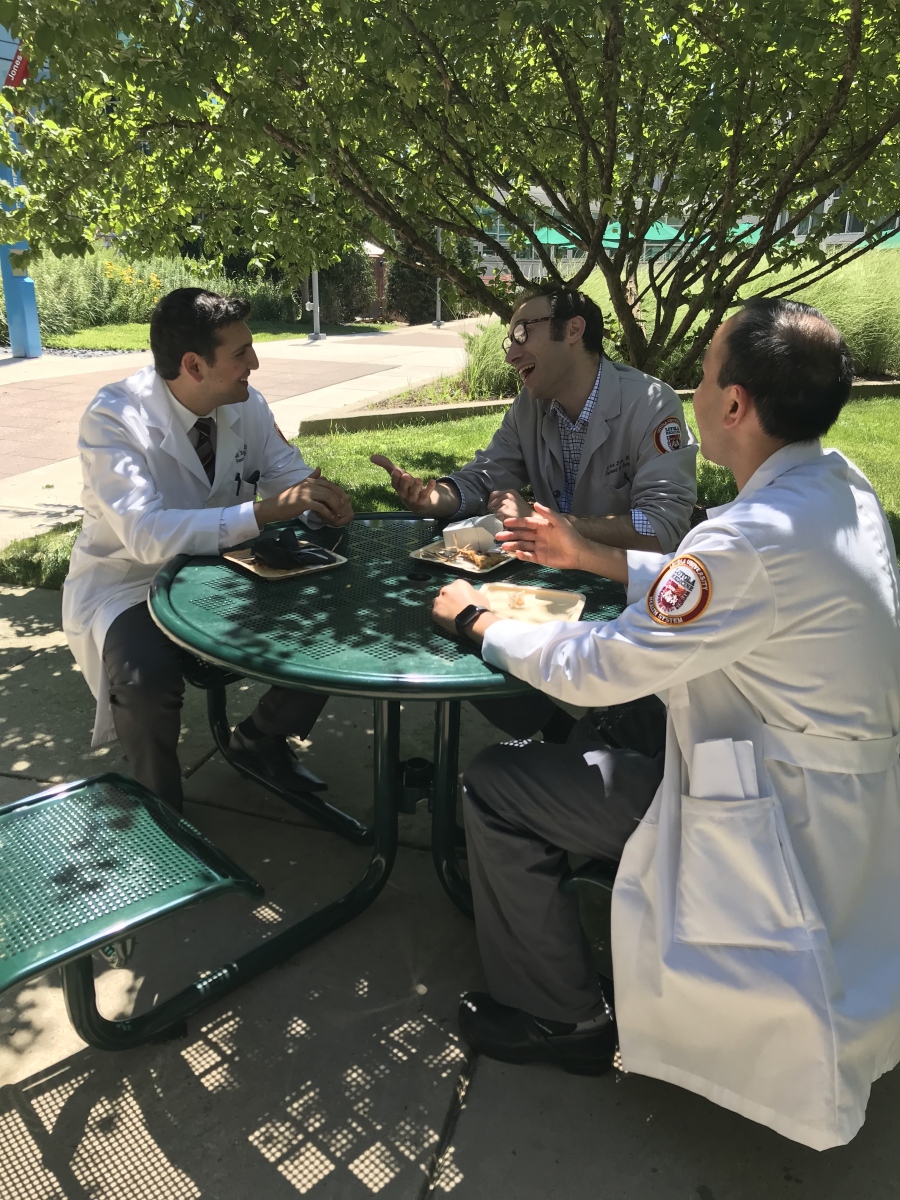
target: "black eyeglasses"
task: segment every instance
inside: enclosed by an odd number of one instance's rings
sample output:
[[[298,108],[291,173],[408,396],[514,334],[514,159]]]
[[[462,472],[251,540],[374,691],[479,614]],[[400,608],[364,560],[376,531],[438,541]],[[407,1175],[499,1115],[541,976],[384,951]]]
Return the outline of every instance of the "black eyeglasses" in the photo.
[[[550,315],[539,318],[533,318],[517,322],[512,328],[511,335],[503,339],[502,346],[504,353],[508,352],[512,345],[513,341],[520,345],[525,344],[528,337],[528,326],[534,323],[539,323],[551,320]]]

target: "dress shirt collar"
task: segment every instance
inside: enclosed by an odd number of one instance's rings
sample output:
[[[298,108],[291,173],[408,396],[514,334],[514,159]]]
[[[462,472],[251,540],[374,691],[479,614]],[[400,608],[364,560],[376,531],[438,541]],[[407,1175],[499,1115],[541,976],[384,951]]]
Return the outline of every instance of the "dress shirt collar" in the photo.
[[[555,399],[551,402],[550,412],[556,415],[557,419],[565,422],[569,428],[586,427],[595,408],[600,385],[602,373],[602,355],[598,371],[590,393],[577,419],[573,423],[565,411]]]
[[[174,418],[178,425],[187,433],[193,428],[199,418],[197,414],[188,409],[176,398],[165,380],[162,380],[163,390],[170,404]],[[214,426],[216,422],[216,409],[209,416]]]

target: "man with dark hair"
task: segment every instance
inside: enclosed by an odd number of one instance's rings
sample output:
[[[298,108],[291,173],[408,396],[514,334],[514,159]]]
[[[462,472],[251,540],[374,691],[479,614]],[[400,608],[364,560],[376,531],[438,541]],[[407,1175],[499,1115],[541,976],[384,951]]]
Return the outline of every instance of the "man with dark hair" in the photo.
[[[670,551],[687,531],[696,497],[695,443],[685,423],[680,398],[667,384],[602,356],[603,319],[599,308],[588,296],[572,290],[554,289],[525,294],[516,304],[506,341],[506,359],[519,375],[523,386],[489,445],[472,462],[444,478],[423,483],[378,454],[371,460],[389,471],[394,488],[411,512],[453,520],[493,511],[501,517],[534,514],[519,492],[529,484],[537,501],[564,515],[584,536],[613,546]]]
[[[258,363],[247,322],[247,301],[186,287],[161,298],[151,318],[151,346],[155,364],[118,383],[102,388],[81,419],[79,443],[84,479],[84,525],[74,547],[63,596],[63,622],[69,645],[98,703],[93,745],[119,738],[132,775],[175,808],[182,808],[182,784],[177,752],[184,685],[179,649],[154,625],[146,603],[149,585],[159,567],[178,553],[214,555],[257,534],[266,523],[301,516],[310,525],[346,525],[354,516],[349,499],[341,487],[324,479],[281,434],[262,395],[247,384]],[[309,734],[327,698],[294,690],[272,687],[232,735],[232,748],[283,786],[301,792],[327,786],[300,763],[287,745],[286,736]]]
[[[470,463],[442,479],[422,482],[379,454],[371,460],[389,471],[394,489],[413,513],[445,519],[460,519],[493,511],[498,517],[533,516],[533,508],[520,493],[529,484],[536,501],[561,514],[585,537],[609,545],[653,551],[671,551],[688,529],[696,495],[696,443],[684,419],[681,400],[669,386],[626,365],[608,360],[602,353],[603,319],[599,308],[588,296],[568,288],[528,293],[517,302],[509,327],[506,358],[521,378],[522,388],[489,445]],[[476,704],[501,729],[519,738],[542,728],[553,736],[565,736],[567,729],[551,702],[525,698]]]
[[[816,1149],[845,1143],[862,1124],[871,1083],[900,1059],[900,706],[900,582],[891,532],[872,486],[851,463],[819,442],[849,397],[852,363],[835,326],[806,304],[769,299],[751,302],[718,329],[706,354],[694,406],[704,457],[733,471],[739,494],[687,534],[673,556],[620,550],[589,542],[555,513],[508,520],[504,541],[523,560],[593,571],[627,584],[630,606],[610,624],[556,623],[527,629],[492,614],[484,597],[460,579],[443,590],[433,605],[436,622],[480,644],[485,660],[559,699],[598,707],[657,692],[668,702],[665,754],[654,762],[595,741],[494,746],[475,759],[464,774],[464,808],[477,933],[489,991],[464,996],[459,1018],[465,1040],[487,1055],[511,1062],[548,1061],[585,1075],[609,1068],[618,1037],[624,1069],[676,1083]],[[611,903],[615,1017],[599,987],[580,926],[576,898],[561,888],[568,853],[620,862]]]

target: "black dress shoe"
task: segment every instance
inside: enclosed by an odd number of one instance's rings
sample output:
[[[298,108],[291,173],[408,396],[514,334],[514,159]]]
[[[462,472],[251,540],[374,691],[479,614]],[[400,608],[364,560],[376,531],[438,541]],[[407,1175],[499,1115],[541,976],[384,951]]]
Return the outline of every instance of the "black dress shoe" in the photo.
[[[243,761],[288,791],[300,791],[305,792],[327,790],[328,784],[306,768],[293,753],[284,737],[268,737],[250,738],[237,727],[232,732],[229,748],[237,758]]]
[[[486,993],[471,992],[463,996],[459,1008],[458,1021],[461,1034],[472,1048],[499,1061],[514,1063],[546,1062],[559,1066],[569,1073],[583,1075],[601,1075],[610,1069],[617,1046],[617,1030],[612,1017],[608,1012],[603,1020],[582,1031],[556,1022],[544,1022],[520,1010],[500,1004]]]

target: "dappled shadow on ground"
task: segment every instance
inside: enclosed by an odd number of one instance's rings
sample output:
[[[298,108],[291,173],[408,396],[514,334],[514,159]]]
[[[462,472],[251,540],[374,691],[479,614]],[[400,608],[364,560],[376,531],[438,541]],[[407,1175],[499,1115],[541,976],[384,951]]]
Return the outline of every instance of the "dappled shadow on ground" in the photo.
[[[65,645],[61,622],[61,592],[0,587],[0,669],[49,645]]]
[[[286,1200],[299,1194],[326,1197],[418,1197],[427,1182],[465,1060],[452,1020],[458,993],[479,982],[473,928],[443,896],[427,855],[405,851],[383,896],[362,917],[190,1020],[188,1038],[114,1054],[83,1049],[24,1079],[24,1071],[6,1072],[18,1081],[0,1090],[0,1200],[27,1200],[55,1196],[128,1200],[212,1196],[226,1200]],[[205,831],[265,883],[268,895],[254,907],[233,897],[168,920],[139,933],[131,996],[121,989],[117,1003],[103,1002],[103,985],[132,971],[105,971],[101,979],[101,1007],[143,1010],[192,976],[281,931],[313,903],[329,901],[359,876],[368,854],[328,835],[220,813]],[[32,1002],[11,1007],[4,1033],[33,1059],[46,1032]]]

